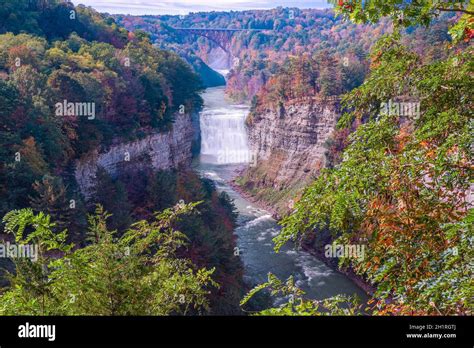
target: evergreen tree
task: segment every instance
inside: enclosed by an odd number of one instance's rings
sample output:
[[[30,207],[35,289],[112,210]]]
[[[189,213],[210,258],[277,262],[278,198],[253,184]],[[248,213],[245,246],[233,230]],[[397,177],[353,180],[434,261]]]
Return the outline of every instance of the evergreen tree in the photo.
[[[45,175],[41,181],[36,181],[33,185],[34,190],[36,191],[36,195],[30,198],[30,204],[34,212],[38,213],[41,212],[50,216],[56,224],[55,232],[60,232],[66,228],[70,222],[73,216],[73,212],[71,207],[71,203],[67,196],[67,190],[63,183],[61,178],[48,175]]]
[[[123,232],[129,227],[132,221],[131,214],[132,207],[128,199],[128,195],[124,184],[118,180],[113,180],[104,168],[99,167],[96,176],[96,185],[91,199],[94,204],[101,204],[106,210],[112,214],[112,217],[109,222],[109,228]]]

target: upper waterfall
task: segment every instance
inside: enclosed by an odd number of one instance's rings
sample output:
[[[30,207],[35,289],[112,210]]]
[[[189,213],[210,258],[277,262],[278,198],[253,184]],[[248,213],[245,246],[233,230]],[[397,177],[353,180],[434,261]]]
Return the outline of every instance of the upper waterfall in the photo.
[[[205,97],[206,101],[205,106],[200,115],[201,141],[201,161],[219,164],[246,163],[250,161],[250,157],[246,130],[245,127],[245,119],[249,111],[249,107],[245,105],[230,105],[222,98],[222,94],[223,87],[215,87],[207,90]]]

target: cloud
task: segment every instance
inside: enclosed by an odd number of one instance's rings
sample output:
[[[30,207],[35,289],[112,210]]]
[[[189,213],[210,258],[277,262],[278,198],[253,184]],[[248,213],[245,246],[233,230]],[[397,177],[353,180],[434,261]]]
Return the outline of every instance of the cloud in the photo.
[[[234,10],[236,11],[254,9],[267,9],[274,8],[278,6],[288,7],[311,8],[326,8],[330,7],[325,0],[161,0],[157,1],[149,0],[130,0],[126,1],[102,0],[72,0],[75,5],[82,4],[92,7],[101,12],[140,15],[151,15],[170,14],[175,15],[182,14],[186,14],[190,12],[211,11],[227,11]]]

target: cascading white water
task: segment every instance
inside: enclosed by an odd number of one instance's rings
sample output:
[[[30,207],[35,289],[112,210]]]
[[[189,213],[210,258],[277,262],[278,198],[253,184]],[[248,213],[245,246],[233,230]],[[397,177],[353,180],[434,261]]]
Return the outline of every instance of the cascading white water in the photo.
[[[223,99],[223,87],[210,88],[206,92],[206,104],[200,116],[201,140],[201,161],[217,164],[225,164],[248,163],[250,159],[247,137],[245,126],[245,119],[248,113],[249,108],[245,105],[231,105]]]

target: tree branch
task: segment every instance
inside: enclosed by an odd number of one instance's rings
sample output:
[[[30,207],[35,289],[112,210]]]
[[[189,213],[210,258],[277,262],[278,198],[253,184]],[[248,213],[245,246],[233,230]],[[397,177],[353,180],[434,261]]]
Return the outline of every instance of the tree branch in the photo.
[[[474,15],[474,12],[472,11],[467,10],[463,9],[451,9],[439,7],[436,7],[435,9],[440,11],[447,12],[460,12],[465,13],[470,15]]]

